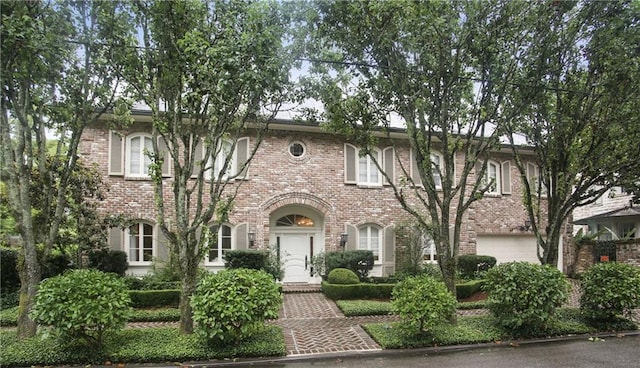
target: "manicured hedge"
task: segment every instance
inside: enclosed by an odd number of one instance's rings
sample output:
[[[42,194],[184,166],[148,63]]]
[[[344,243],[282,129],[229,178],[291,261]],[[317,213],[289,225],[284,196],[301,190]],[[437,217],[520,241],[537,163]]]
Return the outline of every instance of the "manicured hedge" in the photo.
[[[474,294],[481,291],[483,286],[485,282],[484,280],[474,280],[468,282],[456,285],[456,291],[457,299],[465,299],[470,297]]]
[[[388,299],[391,297],[391,293],[395,284],[374,284],[364,283],[349,285],[345,285],[331,284],[327,282],[322,282],[322,289],[327,297],[333,300],[352,299]]]
[[[474,277],[477,271],[487,271],[495,266],[497,261],[495,257],[483,255],[462,255],[458,257],[458,269],[464,277]]]
[[[168,290],[130,290],[129,293],[132,303],[132,308],[160,307],[161,306],[178,306],[181,293],[181,289],[172,289]]]
[[[269,259],[269,251],[255,250],[227,250],[225,253],[225,267],[229,269],[235,269],[242,268],[258,270],[264,269],[267,267]]]
[[[0,287],[2,290],[3,298],[5,293],[15,291],[20,288],[20,282],[17,267],[18,257],[18,253],[16,250],[7,248],[0,248]]]

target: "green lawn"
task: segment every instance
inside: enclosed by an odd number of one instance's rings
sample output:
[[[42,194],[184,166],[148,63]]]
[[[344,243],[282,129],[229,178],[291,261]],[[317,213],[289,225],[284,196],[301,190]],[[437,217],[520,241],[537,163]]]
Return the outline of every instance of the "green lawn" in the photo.
[[[240,344],[221,347],[210,347],[195,335],[180,335],[177,328],[161,328],[127,329],[121,331],[108,339],[106,343],[105,353],[100,356],[80,346],[66,345],[51,334],[41,333],[35,337],[24,341],[16,341],[15,330],[0,331],[0,366],[35,366],[71,364],[103,364],[108,361],[114,363],[122,362],[131,363],[174,362],[196,360],[229,359],[240,357],[282,356],[287,353],[281,328],[269,324],[258,334]]]

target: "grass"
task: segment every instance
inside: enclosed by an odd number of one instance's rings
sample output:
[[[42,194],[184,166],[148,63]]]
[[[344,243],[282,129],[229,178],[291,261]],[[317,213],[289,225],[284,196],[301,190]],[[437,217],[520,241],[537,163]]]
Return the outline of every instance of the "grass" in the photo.
[[[367,324],[362,326],[383,349],[402,349],[437,346],[471,344],[491,342],[514,338],[511,332],[501,328],[492,316],[458,317],[458,322],[455,326],[448,323],[441,324],[422,334],[413,331],[408,332],[401,322],[391,323],[381,323]],[[557,311],[556,318],[544,331],[540,331],[528,337],[538,337],[561,336],[593,333],[603,331],[636,330],[637,326],[629,320],[621,319],[601,325],[595,326],[581,318],[579,310],[575,308],[562,308]]]
[[[252,337],[236,345],[230,344],[226,346],[209,346],[195,335],[181,335],[177,328],[161,328],[127,329],[117,332],[106,341],[106,347],[101,355],[79,345],[66,344],[46,331],[33,338],[18,342],[15,337],[15,331],[0,331],[0,344],[2,348],[0,355],[0,366],[38,366],[70,364],[103,364],[107,362],[116,363],[140,363],[169,362],[197,360],[230,359],[241,357],[281,356],[287,353],[281,328],[268,324],[262,331]]]

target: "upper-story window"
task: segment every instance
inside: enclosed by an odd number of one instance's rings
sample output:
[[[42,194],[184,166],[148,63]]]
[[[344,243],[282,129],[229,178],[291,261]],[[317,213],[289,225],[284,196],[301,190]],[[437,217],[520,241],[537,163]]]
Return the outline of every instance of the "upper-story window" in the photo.
[[[356,184],[364,186],[381,186],[394,180],[394,171],[393,167],[394,161],[394,154],[393,147],[388,147],[382,151],[378,149],[373,149],[370,153],[363,156],[359,156],[359,149],[353,145],[345,144],[344,158],[345,178],[345,183],[352,184]],[[385,170],[386,176],[378,169],[375,161]]]
[[[234,149],[233,142],[226,139],[220,142],[217,148],[211,150],[211,156],[209,160],[203,161],[206,150],[205,146],[200,142],[195,149],[194,170],[192,176],[195,177],[199,174],[203,163],[205,168],[204,177],[208,180],[223,180],[241,178],[245,178],[247,174],[247,169],[246,165],[249,155],[249,137],[237,139]]]
[[[149,168],[152,161],[151,157],[153,153],[152,135],[145,133],[134,133],[127,136],[115,131],[110,131],[109,138],[109,161],[108,165],[109,175],[125,176],[132,178],[149,178]],[[171,166],[169,153],[167,146],[163,138],[158,137],[158,147],[159,153],[163,159],[161,168],[162,176],[169,176]]]
[[[358,250],[369,250],[373,252],[375,262],[381,261],[382,229],[375,225],[368,224],[361,226],[358,230]]]
[[[490,185],[486,193],[493,194],[501,194],[500,187],[500,165],[496,162],[492,161],[488,161],[482,184],[485,185]]]
[[[225,252],[232,249],[232,230],[230,226],[226,224],[220,225],[213,225],[209,228],[210,232],[209,243],[209,250],[206,261],[209,263],[216,263],[220,264],[224,262],[224,258]]]
[[[547,189],[542,180],[541,171],[540,166],[532,163],[527,163],[527,179],[529,183],[532,194],[536,194],[539,192],[542,197],[547,196]]]
[[[149,167],[151,163],[151,160],[149,156],[149,152],[153,152],[153,147],[151,135],[142,134],[138,134],[127,137],[127,142],[126,175],[132,177],[149,177]]]
[[[127,252],[129,263],[134,265],[138,264],[150,264],[153,260],[156,254],[156,249],[154,237],[154,230],[153,226],[147,223],[141,222],[128,227],[125,232],[125,248]]]
[[[437,189],[442,189],[442,174],[444,170],[444,162],[442,154],[433,150],[430,155],[431,166],[431,170],[436,190]],[[415,185],[422,186],[422,178],[421,178],[417,160],[414,150],[411,150],[411,177]]]
[[[378,163],[381,163],[381,158],[380,151],[374,149],[372,153],[358,158],[358,184],[365,185],[381,185],[381,178],[382,176],[377,167],[374,161],[374,156]]]

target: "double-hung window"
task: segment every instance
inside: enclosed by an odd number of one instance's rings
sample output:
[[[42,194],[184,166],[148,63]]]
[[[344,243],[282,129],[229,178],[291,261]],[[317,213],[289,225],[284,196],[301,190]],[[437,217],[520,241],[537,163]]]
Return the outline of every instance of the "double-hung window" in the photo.
[[[232,228],[224,223],[222,226],[214,225],[210,227],[209,250],[207,260],[210,263],[224,263],[224,255],[226,251],[232,249]]]
[[[371,153],[364,156],[359,157],[358,166],[358,184],[363,185],[367,185],[376,186],[382,184],[382,175],[378,169],[374,161],[374,156],[377,161],[380,165],[382,163],[380,151],[374,149]]]
[[[130,226],[126,229],[125,244],[127,251],[129,264],[149,264],[152,262],[155,255],[154,234],[153,226],[149,224],[141,222]]]
[[[151,160],[149,153],[153,152],[153,147],[151,135],[142,134],[138,134],[127,137],[126,166],[126,176],[131,177],[149,177],[149,167],[151,164]]]
[[[358,250],[369,250],[373,253],[375,262],[379,262],[381,259],[382,229],[375,225],[364,225],[359,228],[358,233]]]

